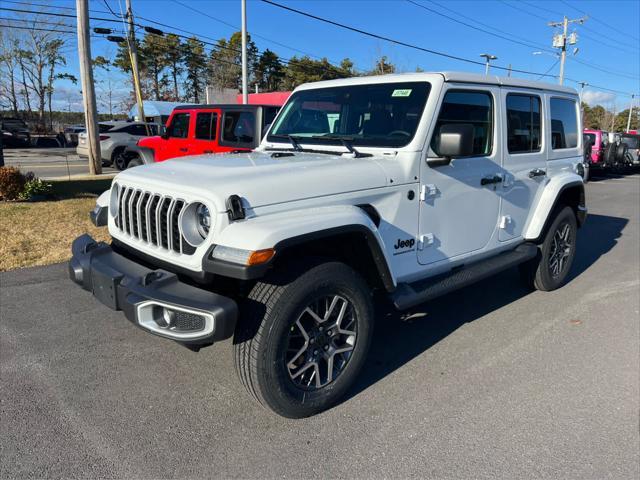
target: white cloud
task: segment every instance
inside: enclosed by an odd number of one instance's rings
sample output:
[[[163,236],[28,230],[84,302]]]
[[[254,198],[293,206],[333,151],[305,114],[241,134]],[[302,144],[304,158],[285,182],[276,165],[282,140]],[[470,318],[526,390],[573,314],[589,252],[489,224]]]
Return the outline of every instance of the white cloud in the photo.
[[[613,93],[609,93],[600,91],[589,90],[585,90],[582,97],[582,101],[592,106],[599,105],[606,105],[615,102],[617,96]]]

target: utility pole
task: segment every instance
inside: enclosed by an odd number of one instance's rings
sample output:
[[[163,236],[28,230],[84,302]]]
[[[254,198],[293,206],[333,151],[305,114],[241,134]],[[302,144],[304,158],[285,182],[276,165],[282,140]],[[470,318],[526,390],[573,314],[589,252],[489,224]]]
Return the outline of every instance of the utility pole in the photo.
[[[563,27],[563,33],[554,36],[553,41],[553,47],[561,49],[559,84],[563,84],[567,42],[572,45],[577,43],[577,35],[575,32],[568,36],[568,25],[571,23],[577,23],[582,24],[587,20],[587,16],[576,19],[568,19],[565,15],[562,22],[549,22],[548,25],[552,27]]]
[[[579,98],[580,100],[581,105],[582,103],[584,87],[590,85],[586,82],[583,81],[579,82],[579,83],[581,87]]]
[[[484,53],[479,56],[485,58],[485,75],[487,76],[489,75],[490,65],[490,61],[492,60],[496,60],[498,57],[494,55],[486,53]]]
[[[139,75],[137,51],[137,46],[135,36],[134,20],[132,10],[131,0],[126,0],[126,7],[127,11],[126,15],[128,23],[128,42],[130,61],[132,69],[134,84],[134,88],[138,110],[138,114],[140,121],[145,123],[145,127],[149,136],[151,134],[146,123],[146,118],[144,112],[142,94]]]
[[[242,33],[241,37],[242,39],[241,43],[242,51],[242,92],[243,104],[248,104],[248,82],[247,59],[247,30],[246,7],[246,0],[241,0],[241,23]]]
[[[88,4],[88,0],[76,0],[78,47],[84,111],[85,121],[88,138],[89,170],[91,175],[102,174],[102,167],[98,128],[97,111],[91,58]]]
[[[626,130],[627,134],[628,133],[630,129],[631,123],[632,114],[634,106],[634,102],[635,94],[632,94],[631,97],[631,101],[628,118]]]

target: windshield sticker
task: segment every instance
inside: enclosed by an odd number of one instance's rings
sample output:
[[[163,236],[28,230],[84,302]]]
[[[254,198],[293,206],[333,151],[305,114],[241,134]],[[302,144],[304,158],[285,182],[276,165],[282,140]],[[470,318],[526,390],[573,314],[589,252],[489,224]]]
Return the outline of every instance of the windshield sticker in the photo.
[[[412,91],[412,89],[395,89],[392,93],[392,97],[409,97]]]

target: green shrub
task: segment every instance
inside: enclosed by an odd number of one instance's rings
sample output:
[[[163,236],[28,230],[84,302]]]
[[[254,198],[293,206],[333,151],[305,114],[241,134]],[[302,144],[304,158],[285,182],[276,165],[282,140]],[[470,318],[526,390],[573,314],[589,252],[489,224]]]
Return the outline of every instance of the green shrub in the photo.
[[[23,191],[26,181],[25,177],[16,167],[0,167],[0,197],[6,200],[14,200],[18,198]]]
[[[23,190],[18,197],[22,200],[28,200],[36,196],[49,196],[52,192],[52,185],[40,179],[36,178],[32,178],[25,183]]]

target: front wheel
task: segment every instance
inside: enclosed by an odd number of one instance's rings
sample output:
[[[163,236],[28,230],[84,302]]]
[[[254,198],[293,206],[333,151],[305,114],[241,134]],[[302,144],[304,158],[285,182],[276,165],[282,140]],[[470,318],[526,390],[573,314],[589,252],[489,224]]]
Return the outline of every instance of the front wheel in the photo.
[[[289,281],[283,276],[274,276],[255,285],[241,311],[242,316],[234,338],[234,355],[236,370],[242,382],[253,397],[264,406],[285,417],[302,418],[321,412],[336,403],[354,382],[364,363],[371,340],[373,325],[373,310],[369,289],[363,278],[347,265],[335,261],[311,266],[298,275],[290,271]]]
[[[559,210],[546,234],[543,242],[540,246],[539,255],[533,260],[520,266],[521,275],[526,284],[542,291],[551,291],[559,288],[566,283],[576,253],[577,223],[575,213],[571,207],[565,206]]]

